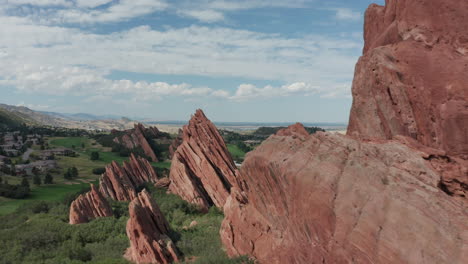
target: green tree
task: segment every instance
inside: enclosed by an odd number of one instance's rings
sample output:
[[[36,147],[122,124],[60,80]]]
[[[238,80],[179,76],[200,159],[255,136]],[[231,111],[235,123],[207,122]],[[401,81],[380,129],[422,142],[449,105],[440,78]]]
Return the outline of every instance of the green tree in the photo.
[[[81,148],[84,149],[85,148],[85,144],[83,143],[81,143]]]
[[[34,176],[35,176],[39,175],[40,171],[37,167],[33,167],[32,172]]]
[[[35,175],[34,175],[33,179],[33,183],[36,185],[40,185],[42,184],[41,177],[37,174]]]
[[[91,159],[92,161],[99,160],[100,156],[99,157],[99,152],[95,151],[91,152],[90,160]]]
[[[21,186],[29,188],[30,186],[28,179],[25,177],[23,177],[21,184]]]
[[[16,176],[16,167],[14,163],[11,165],[11,174],[12,176]]]
[[[44,184],[53,184],[53,178],[51,174],[47,173],[44,179]]]
[[[64,178],[68,180],[72,179],[71,172],[70,174],[70,169],[68,169],[64,174]]]
[[[74,178],[78,177],[78,171],[76,167],[72,167],[71,169],[70,167],[70,173],[72,178]]]

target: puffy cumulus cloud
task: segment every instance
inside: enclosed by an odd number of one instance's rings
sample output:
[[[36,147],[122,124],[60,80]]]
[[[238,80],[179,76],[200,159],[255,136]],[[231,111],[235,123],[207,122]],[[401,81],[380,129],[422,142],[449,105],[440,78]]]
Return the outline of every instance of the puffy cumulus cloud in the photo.
[[[352,9],[346,8],[335,8],[337,9],[332,9],[336,12],[335,14],[335,18],[339,20],[345,20],[345,21],[349,20],[354,21],[359,20],[364,16],[360,13],[362,12],[353,11]]]
[[[244,84],[240,85],[233,96],[228,97],[229,99],[236,100],[249,100],[257,98],[262,98],[281,97],[302,94],[306,96],[314,94],[319,92],[319,88],[303,82],[299,82],[297,83],[293,83],[288,85],[284,85],[280,87],[274,87],[269,85],[264,87],[258,87],[254,85],[250,84]]]
[[[351,38],[347,36],[333,36],[307,35],[300,37],[285,37],[278,34],[271,34],[221,27],[192,26],[174,29],[155,30],[147,26],[139,26],[126,30],[105,34],[92,33],[83,29],[66,27],[59,24],[38,23],[29,17],[0,15],[0,85],[15,86],[19,91],[49,94],[86,95],[90,97],[108,96],[113,93],[126,95],[137,100],[144,98],[160,99],[166,96],[200,97],[209,96],[231,100],[248,100],[265,97],[318,93],[323,96],[334,97],[349,93],[349,87],[335,81],[351,79],[354,65],[362,46],[360,38]],[[189,84],[171,84],[159,82],[152,83],[124,80],[111,80],[107,76],[114,71],[156,74],[168,74],[223,77],[273,81],[292,84],[279,87],[242,85],[234,92],[206,87],[194,87]],[[92,1],[81,0],[75,3],[89,9],[88,17],[75,17],[84,21],[113,21],[133,16],[137,13],[167,7],[167,2],[145,0],[95,1],[96,6],[106,5],[95,10]],[[235,9],[236,2],[217,2],[217,7],[208,10]],[[207,5],[215,5],[214,1],[206,1]]]
[[[51,17],[51,22],[70,23],[99,23],[116,22],[154,13],[154,12],[166,9],[168,5],[165,1],[159,0],[120,0],[115,4],[111,5],[107,8],[102,10],[100,9],[65,9],[58,11],[55,15]],[[86,2],[82,2],[81,7],[95,7],[99,5],[90,5],[86,6]]]
[[[64,95],[87,96],[89,101],[97,100],[117,95],[124,95],[129,97],[136,101],[159,100],[165,96],[184,96],[188,97],[207,96],[219,96],[218,92],[214,94],[213,89],[205,87],[193,87],[187,83],[177,84],[170,84],[163,82],[146,82],[142,81],[136,82],[128,80],[112,80],[105,77],[105,72],[99,72],[93,69],[88,69],[80,67],[64,67],[58,68],[51,66],[19,65],[11,70],[8,75],[5,71],[0,81],[0,85],[14,86],[20,91],[28,93],[37,93],[55,95]]]
[[[201,0],[195,1],[192,0],[188,1],[183,1],[178,9],[178,14],[196,19],[202,22],[209,23],[217,22],[225,20],[225,13],[251,9],[264,8],[299,8],[304,7],[308,4],[314,2],[314,0],[290,0],[286,1],[270,0]]]
[[[113,1],[114,0],[76,0],[76,4],[78,7],[89,8],[93,8],[107,4]]]
[[[22,5],[43,6],[70,6],[72,5],[72,1],[68,0],[12,0],[14,1],[8,0],[0,0],[0,4],[5,5],[10,5],[17,6]]]
[[[179,13],[184,16],[190,17],[206,23],[211,23],[221,21],[225,19],[224,14],[218,11],[212,10],[183,10],[179,11]]]

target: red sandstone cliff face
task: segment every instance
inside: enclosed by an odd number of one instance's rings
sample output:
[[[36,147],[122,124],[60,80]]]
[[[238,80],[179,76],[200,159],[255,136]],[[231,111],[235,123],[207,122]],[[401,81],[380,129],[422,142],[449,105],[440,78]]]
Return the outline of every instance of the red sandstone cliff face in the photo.
[[[141,124],[135,124],[134,129],[126,131],[128,132],[120,138],[118,137],[114,138],[114,142],[124,145],[127,149],[133,149],[138,147],[142,148],[146,156],[148,156],[153,162],[157,162],[158,160],[153,150],[147,140],[145,135],[151,137],[155,137],[159,134],[159,130],[155,127],[146,128]]]
[[[136,188],[146,182],[156,183],[158,179],[155,170],[147,160],[140,157],[136,157],[132,153],[129,162],[124,162],[123,167],[115,162],[113,162],[106,167],[106,172],[101,176],[99,186],[100,184],[100,191],[107,197],[120,201],[132,201],[136,196]]]
[[[240,188],[234,188],[224,208],[225,216],[220,233],[222,240],[230,255],[248,255],[256,257],[260,263],[461,263],[468,258],[468,221],[468,207],[465,199],[456,199],[443,192],[439,187],[440,176],[425,158],[429,154],[415,150],[396,141],[362,142],[346,136],[319,132],[310,136],[289,129],[278,133],[289,136],[272,136],[254,151],[248,154],[239,175]]]
[[[214,125],[209,121],[201,110],[197,110],[183,130],[183,142],[177,149],[172,160],[170,175],[171,183],[169,187],[170,191],[180,196],[185,200],[191,203],[197,204],[206,209],[213,205],[222,208],[230,192],[231,187],[236,185],[236,179],[237,169],[228,151],[223,139]]]
[[[353,103],[348,130],[349,135],[369,138],[392,139],[397,135],[410,136],[426,146],[446,151],[448,155],[468,160],[468,26],[468,2],[456,0],[386,0],[386,6],[371,5],[365,15],[365,44],[364,53],[357,64],[353,86]]]
[[[102,217],[108,217],[113,215],[112,210],[108,202],[96,187],[91,183],[91,191],[81,195],[74,201],[72,203],[70,208],[69,219],[69,224],[77,224],[86,223],[95,218]]]
[[[452,0],[386,0],[386,7],[371,5],[366,14],[364,54],[357,63],[353,89],[353,102],[347,136],[325,133],[309,136],[302,133],[298,125],[277,133],[248,155],[224,208],[225,218],[220,232],[222,240],[230,255],[250,255],[258,259],[260,263],[464,263],[468,257],[468,206],[466,197],[468,193],[468,36],[468,2]]]
[[[163,264],[175,262],[178,262],[177,250],[174,244],[167,235],[169,232],[169,225],[160,210],[158,206],[146,190],[144,190],[129,204],[129,210],[130,218],[127,223],[126,231],[130,241],[130,247],[126,250],[125,258],[136,263],[159,263]]]

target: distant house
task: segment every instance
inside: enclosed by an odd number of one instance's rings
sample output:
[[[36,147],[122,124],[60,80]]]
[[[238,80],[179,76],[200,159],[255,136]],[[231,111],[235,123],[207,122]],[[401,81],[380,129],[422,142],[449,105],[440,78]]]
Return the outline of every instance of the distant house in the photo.
[[[247,145],[256,145],[261,143],[263,141],[259,140],[246,140],[243,142]]]
[[[49,170],[57,168],[58,166],[57,162],[54,160],[48,160],[44,161],[38,161],[27,164],[20,164],[15,166],[16,171],[17,175],[32,175],[32,171],[34,167],[35,168],[40,169],[38,170],[42,172],[46,172]]]
[[[41,156],[43,157],[62,156],[74,156],[75,154],[76,153],[72,150],[67,148],[54,148],[56,149],[52,149],[46,150],[41,152]],[[46,159],[48,158],[44,158],[42,159]]]

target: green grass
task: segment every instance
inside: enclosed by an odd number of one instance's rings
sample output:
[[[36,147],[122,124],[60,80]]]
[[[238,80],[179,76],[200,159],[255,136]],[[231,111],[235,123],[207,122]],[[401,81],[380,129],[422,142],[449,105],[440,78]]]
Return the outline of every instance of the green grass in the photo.
[[[55,146],[59,146],[68,148],[72,148],[74,145],[76,149],[81,149],[82,144],[84,143],[85,147],[89,147],[90,143],[90,139],[85,137],[68,137],[64,138],[60,137],[62,138],[54,138],[50,140],[49,144]]]
[[[227,144],[228,150],[233,158],[236,159],[243,159],[245,157],[246,153],[243,151],[236,145],[231,144]]]
[[[171,162],[152,162],[151,165],[157,168],[168,169],[170,169],[171,165]]]
[[[37,187],[32,188],[31,193],[29,197],[25,199],[14,199],[0,198],[0,215],[4,215],[9,214],[13,212],[22,205],[29,203],[33,201],[60,201],[64,199],[69,193],[73,193],[78,191],[89,186],[89,183],[81,183],[77,184],[62,184],[44,185]]]

